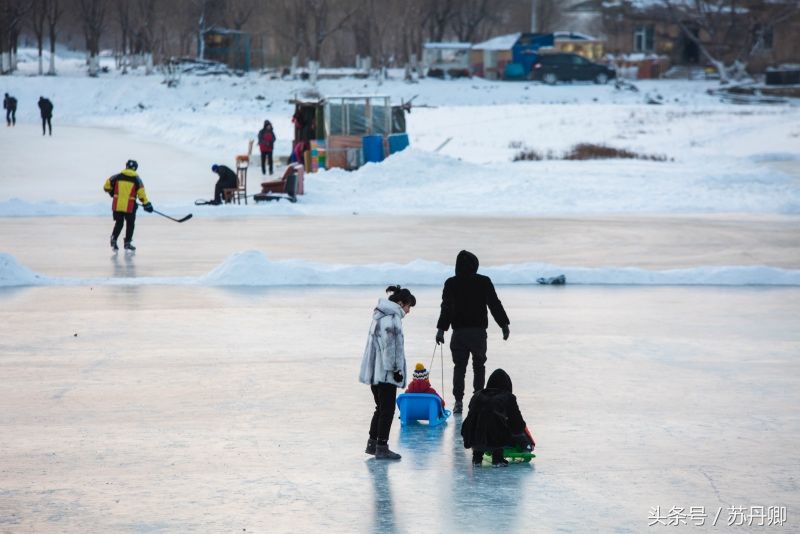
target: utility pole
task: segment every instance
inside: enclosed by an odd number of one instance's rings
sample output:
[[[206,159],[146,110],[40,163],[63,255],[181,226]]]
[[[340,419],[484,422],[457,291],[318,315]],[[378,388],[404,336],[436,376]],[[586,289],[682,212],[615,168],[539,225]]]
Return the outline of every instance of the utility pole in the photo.
[[[537,4],[536,0],[531,0],[531,24],[530,31],[534,34],[537,30]]]

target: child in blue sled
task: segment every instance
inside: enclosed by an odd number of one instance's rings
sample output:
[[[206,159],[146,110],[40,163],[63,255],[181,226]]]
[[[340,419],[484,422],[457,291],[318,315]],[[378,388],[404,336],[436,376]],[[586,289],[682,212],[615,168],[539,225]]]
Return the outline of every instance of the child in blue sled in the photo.
[[[503,467],[509,465],[503,456],[503,448],[515,446],[528,452],[534,449],[535,443],[523,419],[515,396],[512,392],[512,383],[508,374],[503,369],[496,369],[488,379],[486,388],[475,393],[469,403],[468,414],[462,425],[461,432],[465,447],[473,450],[472,461],[473,465],[481,465],[484,452],[491,451],[493,467]]]
[[[413,375],[413,379],[408,386],[405,393],[425,393],[435,395],[441,399],[442,409],[445,405],[445,401],[431,385],[429,379],[429,372],[422,363],[417,363]]]

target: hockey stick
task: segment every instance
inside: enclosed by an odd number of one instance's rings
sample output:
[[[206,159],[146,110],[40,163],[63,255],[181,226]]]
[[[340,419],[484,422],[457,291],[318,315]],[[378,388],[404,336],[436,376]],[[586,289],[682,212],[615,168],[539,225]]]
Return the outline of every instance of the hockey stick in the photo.
[[[154,209],[153,208],[153,212],[162,216],[178,223],[182,223],[192,218],[192,214],[191,213],[187,215],[180,219],[177,219],[158,211]]]

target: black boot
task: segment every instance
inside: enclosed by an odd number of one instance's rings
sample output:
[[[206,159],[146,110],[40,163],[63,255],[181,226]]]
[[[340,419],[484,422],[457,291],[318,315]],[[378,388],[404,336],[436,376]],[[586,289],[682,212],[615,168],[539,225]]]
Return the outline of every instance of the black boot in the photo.
[[[376,449],[377,441],[369,437],[365,451],[366,454],[375,455],[376,453]]]
[[[504,458],[503,453],[503,449],[495,449],[492,453],[492,467],[494,468],[503,467],[507,467],[509,462]]]
[[[481,466],[483,461],[483,451],[481,450],[473,450],[472,458],[472,462],[473,466]]]
[[[463,405],[461,400],[456,400],[456,401],[453,408],[453,412],[454,414],[458,414],[462,413],[463,409]]]
[[[132,252],[136,250],[136,247],[130,242],[126,241],[124,244],[124,248],[126,251],[130,251]]]
[[[110,245],[113,251],[118,251],[117,239],[116,237],[112,235],[110,239]]]
[[[376,444],[375,459],[397,460],[401,459],[401,455],[398,454],[390,450],[386,442],[377,442]]]

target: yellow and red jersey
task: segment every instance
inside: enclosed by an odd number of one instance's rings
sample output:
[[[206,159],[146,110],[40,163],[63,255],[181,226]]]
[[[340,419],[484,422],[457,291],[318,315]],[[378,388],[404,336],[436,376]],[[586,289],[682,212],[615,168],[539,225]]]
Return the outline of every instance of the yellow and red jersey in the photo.
[[[112,211],[130,213],[134,211],[137,197],[142,204],[149,203],[142,180],[141,180],[135,170],[127,169],[107,179],[104,185],[104,190],[113,196],[112,207]]]

